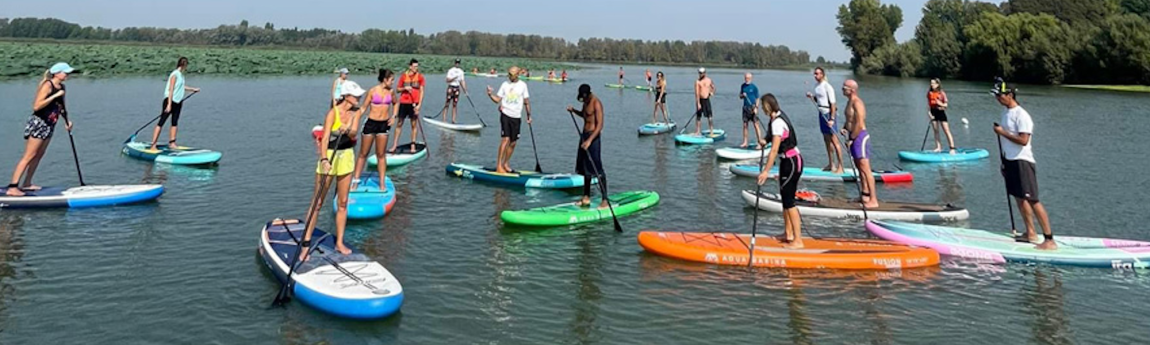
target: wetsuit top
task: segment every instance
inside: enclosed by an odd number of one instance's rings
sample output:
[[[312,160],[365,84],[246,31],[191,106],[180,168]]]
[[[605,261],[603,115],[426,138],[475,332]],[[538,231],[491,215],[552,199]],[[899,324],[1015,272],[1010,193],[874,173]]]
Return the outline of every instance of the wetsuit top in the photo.
[[[770,122],[772,123],[768,127],[768,134],[767,139],[770,140],[775,135],[782,137],[778,150],[779,154],[789,157],[797,153],[797,138],[793,129],[794,127],[785,112],[780,112],[780,116]],[[777,121],[781,121],[784,126],[779,126]]]
[[[34,115],[42,120],[49,125],[53,125],[57,122],[58,116],[62,114],[64,110],[64,95],[55,99],[41,109],[32,113]],[[49,97],[60,91],[65,89],[62,83],[58,89],[51,80],[45,81],[50,86]]]

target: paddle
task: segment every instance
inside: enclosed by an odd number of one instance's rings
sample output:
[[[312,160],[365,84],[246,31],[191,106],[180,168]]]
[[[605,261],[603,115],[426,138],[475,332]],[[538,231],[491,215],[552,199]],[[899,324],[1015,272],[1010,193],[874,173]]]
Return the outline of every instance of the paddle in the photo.
[[[309,209],[305,221],[305,227],[311,223],[313,214],[318,214],[320,208],[329,188],[331,183],[335,180],[335,175],[321,177],[320,188],[313,193],[313,197],[310,204],[313,208]],[[300,256],[298,251],[296,251],[289,266],[289,270],[286,278],[272,304],[274,306],[283,304],[290,300],[290,291],[293,284],[292,276],[298,265],[303,263],[298,261]],[[340,156],[334,153],[330,163],[334,170],[336,168]],[[333,150],[341,144],[343,139],[343,134],[337,137]],[[307,248],[305,255],[311,253],[317,246],[311,248]],[[289,229],[288,233],[294,238]],[[301,245],[303,243],[296,242]]]
[[[928,125],[924,134],[924,137],[922,141],[922,145],[920,147],[920,151],[926,150],[925,149],[925,145],[931,129],[933,122],[933,120],[929,121],[928,120]]]
[[[428,154],[431,154],[429,142],[428,144],[425,133],[427,133],[426,132],[422,126],[422,122],[420,121],[415,121],[417,124],[417,128],[419,129],[420,133],[421,136],[424,141],[425,148],[428,152]],[[414,151],[413,149],[413,153],[415,153]],[[383,182],[381,179],[381,183]]]
[[[761,194],[762,185],[757,183],[759,181],[756,181],[756,192],[755,196],[756,198],[754,208],[754,215],[752,223],[752,234],[749,247],[749,257],[748,268],[753,267],[754,259],[754,251],[757,232],[757,223]],[[761,150],[759,165],[759,172],[763,171],[765,167],[766,145],[764,145]]]
[[[1013,213],[1013,206],[1010,199],[1008,183],[1004,177],[1004,186],[1006,187],[1006,191],[1005,195],[1011,222],[1011,235],[1015,238],[1016,242],[1025,242],[1029,243],[1029,237],[1024,241],[1019,241],[1020,235],[1017,230]],[[1005,155],[1002,146],[1001,137],[996,135],[996,141],[997,141],[1000,154],[1000,164],[1005,165],[1006,161]],[[994,126],[999,126],[999,123],[994,123]]]
[[[601,193],[606,200],[614,223],[614,227],[617,232],[624,232],[613,209],[613,205],[611,203],[607,194],[605,173],[600,174],[599,188]],[[584,149],[580,146],[581,151],[586,155],[591,166],[595,172],[601,172],[594,162],[588,150]],[[569,111],[571,117],[577,133],[582,137],[582,134],[579,128],[573,112]],[[586,182],[590,184],[590,181]]]
[[[688,122],[681,128],[679,133],[677,134],[683,134],[683,133],[696,118],[700,116],[693,115],[692,114],[689,118]]]
[[[465,95],[475,114],[480,121],[483,127],[487,127],[487,126],[480,115],[472,100],[469,95],[469,93],[465,92]]]
[[[859,193],[860,197],[860,206],[862,211],[864,215],[864,220],[868,220],[869,218],[865,204],[866,203],[862,200],[863,194],[861,186],[862,175],[861,177],[862,172],[860,171],[855,163],[855,158],[848,144],[848,138],[846,135],[842,135],[843,140],[842,141],[843,145],[846,146],[846,150],[851,157],[852,168],[855,173],[855,183]],[[871,189],[876,188],[872,184]]]
[[[531,138],[533,150],[536,162],[535,171],[541,173],[542,171],[539,161],[538,157],[535,137],[533,133],[533,127],[531,123],[532,122],[528,122],[529,130]]]
[[[71,129],[67,128],[68,133],[75,164],[77,170],[79,181],[81,186],[85,186],[86,184],[83,179],[81,168],[78,160],[78,156],[73,137]],[[66,109],[61,113],[66,121],[66,124],[71,122],[68,118]]]
[[[139,132],[146,128],[150,125],[155,121],[159,119],[162,115],[163,114],[159,115],[149,121],[144,125],[138,129],[130,136],[128,140],[129,142],[138,135]],[[189,99],[193,96],[199,92],[197,91],[196,91],[185,97],[182,99],[185,100]]]

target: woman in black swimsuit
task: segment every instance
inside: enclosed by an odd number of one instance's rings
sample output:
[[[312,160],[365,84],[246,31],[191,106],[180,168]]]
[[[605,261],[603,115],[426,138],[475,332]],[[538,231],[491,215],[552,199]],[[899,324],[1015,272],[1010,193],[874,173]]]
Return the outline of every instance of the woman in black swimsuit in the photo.
[[[32,108],[33,113],[27,122],[24,130],[25,152],[17,164],[7,188],[6,195],[11,196],[25,196],[24,191],[38,191],[40,187],[32,184],[33,177],[53,135],[55,127],[59,117],[64,117],[66,129],[71,132],[72,122],[67,119],[67,111],[65,105],[65,87],[63,83],[74,69],[67,64],[61,62],[54,65],[43,74],[43,78],[38,84],[38,88]],[[22,186],[19,181],[23,175],[24,179]]]
[[[664,121],[669,124],[671,123],[666,106],[666,81],[663,72],[659,71],[657,74],[657,81],[655,87],[655,95],[656,95],[653,114],[653,123],[658,123],[657,114],[662,110]]]

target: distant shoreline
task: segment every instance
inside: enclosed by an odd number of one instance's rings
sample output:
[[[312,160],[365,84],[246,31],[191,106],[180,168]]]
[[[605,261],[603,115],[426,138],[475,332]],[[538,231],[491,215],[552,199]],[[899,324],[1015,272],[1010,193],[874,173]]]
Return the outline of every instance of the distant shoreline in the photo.
[[[1115,91],[1130,92],[1150,93],[1150,86],[1144,85],[1063,85],[1063,87],[1068,88],[1095,90]]]

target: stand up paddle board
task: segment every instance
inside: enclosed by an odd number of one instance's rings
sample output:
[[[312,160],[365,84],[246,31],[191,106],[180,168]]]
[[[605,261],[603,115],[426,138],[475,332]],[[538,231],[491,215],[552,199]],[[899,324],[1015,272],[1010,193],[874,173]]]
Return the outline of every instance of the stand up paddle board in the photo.
[[[803,238],[804,249],[788,249],[775,237],[759,235],[756,239],[753,266],[819,269],[850,269],[873,270],[901,269],[934,266],[939,264],[939,253],[931,249],[908,246],[891,242],[860,239],[829,239]],[[749,253],[750,234],[720,233],[695,233],[642,231],[638,236],[638,242],[644,249],[657,255],[695,262],[725,265],[747,266],[751,261]]]
[[[0,209],[7,208],[77,208],[122,205],[143,202],[157,199],[164,191],[164,186],[156,184],[146,185],[93,185],[67,188],[55,187],[44,187],[37,191],[26,191],[24,196],[12,196],[0,195]]]
[[[580,206],[575,202],[551,206],[515,211],[501,211],[501,218],[505,223],[536,226],[551,226],[566,225],[593,222],[612,218],[611,210],[604,205],[600,205],[600,201],[593,200],[590,206]],[[609,198],[616,217],[620,217],[641,211],[656,205],[659,200],[659,195],[652,191],[630,191],[611,195]]]

